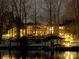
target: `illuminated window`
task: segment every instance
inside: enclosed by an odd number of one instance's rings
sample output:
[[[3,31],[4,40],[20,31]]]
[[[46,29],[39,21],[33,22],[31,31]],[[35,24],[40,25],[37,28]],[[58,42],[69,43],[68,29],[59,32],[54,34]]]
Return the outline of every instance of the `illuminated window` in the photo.
[[[49,31],[50,29],[50,33],[52,33],[53,35],[54,31],[53,33],[54,29],[53,27],[50,27]]]
[[[60,26],[59,29],[64,29],[64,27],[62,26]]]

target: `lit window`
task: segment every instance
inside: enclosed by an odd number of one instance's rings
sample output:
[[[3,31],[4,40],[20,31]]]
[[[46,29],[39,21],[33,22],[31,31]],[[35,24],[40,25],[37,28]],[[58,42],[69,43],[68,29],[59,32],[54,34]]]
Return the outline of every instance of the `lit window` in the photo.
[[[53,33],[54,28],[52,27],[50,27],[50,33],[54,34]]]
[[[60,26],[59,29],[64,29],[64,27],[62,26]]]

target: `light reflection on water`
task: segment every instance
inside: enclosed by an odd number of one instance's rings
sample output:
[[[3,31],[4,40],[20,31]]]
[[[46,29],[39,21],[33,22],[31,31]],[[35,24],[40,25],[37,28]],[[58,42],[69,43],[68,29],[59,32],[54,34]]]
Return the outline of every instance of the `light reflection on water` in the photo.
[[[79,52],[73,52],[67,51],[65,52],[60,52],[54,53],[54,59],[79,59]]]
[[[62,52],[58,52],[56,51],[52,52],[38,51],[35,52],[33,51],[34,52],[30,51],[27,56],[26,59],[79,59],[79,52],[72,52],[68,51]],[[19,52],[13,51],[9,52],[11,51],[0,51],[0,54],[1,58],[0,59],[23,59],[21,58],[23,57],[19,56]]]

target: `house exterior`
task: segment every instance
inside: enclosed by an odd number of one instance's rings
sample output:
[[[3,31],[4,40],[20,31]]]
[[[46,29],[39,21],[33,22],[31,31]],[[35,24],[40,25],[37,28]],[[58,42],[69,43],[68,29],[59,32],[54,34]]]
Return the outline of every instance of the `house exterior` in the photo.
[[[72,28],[76,26],[77,25],[73,26],[69,25],[70,26],[65,25],[67,26],[52,26],[52,27],[48,25],[39,25],[41,24],[36,25],[29,23],[31,24],[26,24],[23,29],[22,27],[20,30],[20,37],[24,36],[28,36],[28,37],[32,36],[36,36],[43,37],[47,35],[52,34],[57,35],[65,39],[61,40],[60,40],[53,42],[56,44],[60,44],[68,47],[71,46],[78,46],[79,45],[78,42],[79,44],[78,37],[78,36],[71,31],[73,29],[73,31],[77,31],[74,29]],[[7,40],[11,38],[17,38],[17,29],[18,28],[14,27],[12,28],[5,33],[7,34],[3,34],[2,37],[3,39],[7,39]],[[47,45],[49,43],[48,41]],[[39,45],[41,45],[40,43]],[[43,43],[42,42],[42,44],[43,44]]]

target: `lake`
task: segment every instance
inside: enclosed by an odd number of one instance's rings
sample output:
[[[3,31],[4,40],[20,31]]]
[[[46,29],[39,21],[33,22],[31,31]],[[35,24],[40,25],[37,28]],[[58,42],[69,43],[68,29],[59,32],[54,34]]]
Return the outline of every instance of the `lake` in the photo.
[[[27,56],[23,58],[20,52],[21,51],[16,51],[4,50],[0,50],[0,59],[79,59],[79,52],[70,51],[66,51],[62,52],[58,51],[49,52],[45,51],[29,51],[23,56]]]

